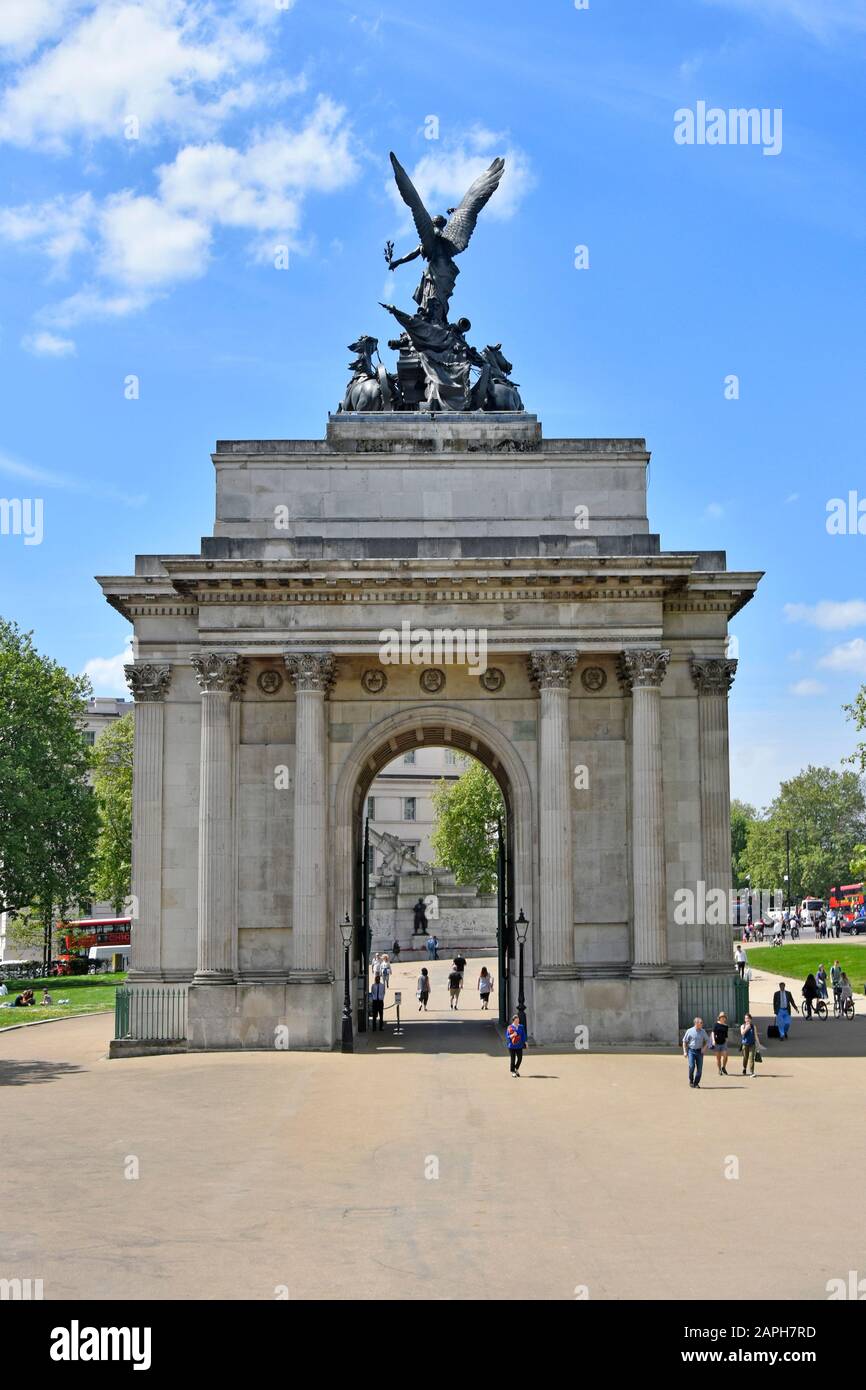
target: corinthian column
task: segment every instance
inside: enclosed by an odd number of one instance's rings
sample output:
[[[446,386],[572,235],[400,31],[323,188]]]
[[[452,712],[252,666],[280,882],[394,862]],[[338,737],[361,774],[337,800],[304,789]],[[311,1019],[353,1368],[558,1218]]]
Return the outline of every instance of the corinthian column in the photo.
[[[554,651],[536,650],[529,655],[530,676],[539,691],[540,703],[539,736],[539,841],[540,853],[539,952],[541,969],[572,966],[574,962],[573,865],[571,816],[572,780],[569,725],[569,687],[577,656],[576,651]]]
[[[296,691],[296,729],[294,807],[293,923],[293,977],[315,980],[329,977],[330,954],[328,932],[326,869],[327,847],[326,801],[327,753],[325,699],[335,677],[335,661],[332,653],[290,653],[285,655],[285,662]]]
[[[170,684],[171,666],[137,663],[125,666],[125,675],[135,702],[134,768],[133,775],[132,916],[130,982],[152,980],[160,978],[161,964],[162,835],[164,699]]]
[[[701,827],[703,876],[707,891],[722,889],[726,905],[730,901],[731,875],[728,722],[728,695],[737,667],[737,661],[721,658],[698,659],[692,658],[691,671],[698,693],[699,726]],[[730,969],[732,933],[727,905],[723,922],[704,926],[704,963]],[[716,918],[720,914],[716,911],[708,914]]]
[[[240,693],[245,676],[246,661],[234,652],[212,652],[192,657],[192,664],[202,693],[200,763],[197,968],[194,983],[233,983],[234,938],[236,927],[234,915],[233,764],[231,707],[232,697]]]
[[[634,947],[632,975],[641,976],[667,973],[667,944],[660,689],[670,657],[669,650],[639,649],[623,653],[620,662],[621,677],[632,693],[632,828]]]

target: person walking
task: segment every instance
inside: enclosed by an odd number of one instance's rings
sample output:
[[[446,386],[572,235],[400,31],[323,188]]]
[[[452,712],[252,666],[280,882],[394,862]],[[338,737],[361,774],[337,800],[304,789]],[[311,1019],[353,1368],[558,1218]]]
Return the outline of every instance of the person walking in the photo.
[[[454,1010],[458,1009],[459,996],[463,983],[463,976],[459,970],[453,967],[448,977],[448,983],[450,998],[450,1007]]]
[[[791,1020],[791,1010],[800,1012],[790,991],[787,991],[785,982],[780,982],[778,988],[773,997],[773,1009],[781,1041],[787,1038]]]
[[[487,967],[482,966],[480,972],[478,980],[478,987],[480,999],[480,1003],[482,1011],[488,1011],[489,1007],[489,1001],[493,988],[494,981],[491,973],[487,971]]]
[[[436,947],[435,939],[432,934],[427,937],[426,946],[428,959],[432,961],[435,957]]]
[[[526,1030],[520,1022],[519,1014],[515,1014],[506,1030],[507,1044],[510,1056],[510,1072],[513,1077],[518,1077],[523,1054],[526,1044]]]
[[[464,975],[467,962],[466,957],[458,950],[456,954],[454,955],[452,965],[458,970],[462,976]]]
[[[709,1043],[709,1036],[703,1026],[703,1021],[700,1017],[696,1017],[692,1027],[686,1031],[682,1039],[683,1055],[688,1060],[688,1075],[690,1087],[699,1088],[701,1080],[703,1063],[703,1056]]]
[[[419,1000],[419,1013],[422,1009],[426,1012],[430,993],[430,981],[427,968],[423,966],[417,982],[417,996]]]
[[[819,995],[819,989],[814,975],[810,971],[805,980],[802,989],[802,994],[804,1002],[804,1007],[803,1011],[805,1019],[811,1019],[812,1014],[815,1002]]]
[[[437,961],[440,959],[439,954],[439,938],[434,934],[432,939],[433,941],[433,959]]]
[[[382,1032],[384,1028],[384,1004],[386,988],[379,973],[377,972],[370,990],[370,996],[372,1011],[372,1031],[376,1031],[376,1021],[379,1020],[379,1028]]]
[[[758,1035],[756,1026],[750,1013],[745,1013],[743,1022],[740,1026],[742,1059],[742,1073],[744,1077],[748,1073],[753,1080],[755,1075],[755,1063],[758,1046]]]
[[[816,983],[818,987],[820,997],[826,1000],[828,997],[827,974],[824,966],[821,962],[816,973]]]
[[[716,1058],[718,1075],[728,1075],[727,1066],[729,1054],[728,1047],[728,1039],[729,1027],[726,1013],[724,1011],[719,1013],[717,1020],[712,1029],[713,1048]]]
[[[744,976],[745,969],[747,962],[747,956],[741,944],[738,944],[735,951],[735,961],[741,980]]]
[[[380,963],[380,975],[386,991],[390,986],[390,981],[392,970],[390,959],[387,953],[381,956]]]
[[[401,950],[399,940],[395,939],[392,945],[392,950],[391,954],[395,957],[395,963],[398,963]]]
[[[834,1002],[838,1003],[840,996],[839,992],[841,983],[842,973],[841,967],[837,958],[831,967],[830,976],[834,997]]]

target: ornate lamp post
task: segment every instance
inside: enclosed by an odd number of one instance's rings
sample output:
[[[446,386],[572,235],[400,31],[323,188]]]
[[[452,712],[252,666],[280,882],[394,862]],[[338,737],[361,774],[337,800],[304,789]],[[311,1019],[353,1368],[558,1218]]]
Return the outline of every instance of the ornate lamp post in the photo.
[[[520,913],[515,925],[519,949],[518,990],[517,1010],[520,1024],[526,1029],[526,1014],[524,992],[524,948],[530,925],[521,908]]]
[[[354,929],[347,913],[344,921],[339,928],[344,950],[344,996],[342,1022],[342,1042],[341,1049],[342,1053],[354,1053],[353,1029],[350,994],[350,952]]]

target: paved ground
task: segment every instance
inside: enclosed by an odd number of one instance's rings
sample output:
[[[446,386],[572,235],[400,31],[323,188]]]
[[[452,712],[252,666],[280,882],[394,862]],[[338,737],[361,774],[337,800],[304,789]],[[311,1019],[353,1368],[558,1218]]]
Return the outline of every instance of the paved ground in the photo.
[[[474,1008],[449,1017],[442,984],[434,978],[436,1013],[421,1021],[411,1012],[402,1038],[387,1030],[354,1056],[285,1053],[106,1060],[111,1016],[74,1020],[0,1034],[3,1232],[0,1277],[42,1277],[46,1297],[269,1298],[284,1284],[292,1298],[432,1299],[521,1298],[569,1299],[585,1284],[591,1298],[824,1298],[827,1278],[866,1273],[866,1220],[858,1194],[865,1149],[866,1020],[796,1026],[790,1049],[770,1048],[756,1081],[715,1079],[708,1062],[703,1089],[692,1092],[678,1052],[625,1055],[527,1053],[522,1078],[513,1082],[495,1026]],[[820,1230],[804,1255],[803,1231],[817,1214]],[[140,1177],[124,1178],[128,1155],[138,1160]],[[811,1055],[821,1037],[833,1041],[830,1055]],[[403,996],[414,997],[414,963]]]

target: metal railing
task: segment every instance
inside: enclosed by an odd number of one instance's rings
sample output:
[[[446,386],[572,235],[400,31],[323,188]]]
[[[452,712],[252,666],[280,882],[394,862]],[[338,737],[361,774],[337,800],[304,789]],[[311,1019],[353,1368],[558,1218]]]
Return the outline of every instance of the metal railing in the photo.
[[[185,987],[119,987],[116,992],[115,1009],[115,1038],[140,1041],[166,1042],[183,1041],[187,1036],[187,991]]]
[[[729,1024],[740,1024],[749,1008],[749,983],[733,971],[730,975],[718,976],[694,976],[679,980],[679,1026],[683,1028],[691,1025],[695,1017],[701,1017],[707,1029],[723,1010],[727,1015]]]

